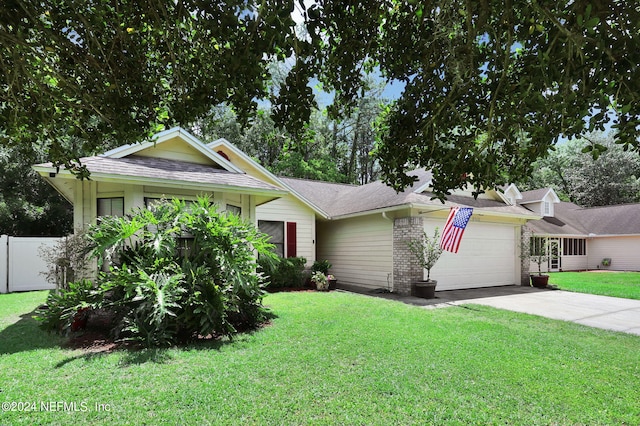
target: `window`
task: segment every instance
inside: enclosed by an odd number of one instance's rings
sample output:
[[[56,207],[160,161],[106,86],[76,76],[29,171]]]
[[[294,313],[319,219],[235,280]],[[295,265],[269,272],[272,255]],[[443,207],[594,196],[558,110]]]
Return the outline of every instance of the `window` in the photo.
[[[586,255],[586,239],[574,238],[563,238],[563,256],[582,256]]]
[[[179,257],[187,257],[190,255],[196,250],[195,239],[191,234],[183,231],[180,235],[175,237],[176,245],[176,250]],[[158,204],[167,200],[160,198],[146,197],[144,199],[146,208],[151,210]],[[156,225],[148,225],[146,229],[150,232],[156,233],[158,230]],[[187,209],[189,208],[189,204],[187,204]]]
[[[98,217],[109,216],[124,216],[124,197],[117,197],[115,198],[98,198],[97,203],[97,213]]]
[[[156,204],[161,202],[163,200],[160,198],[145,197],[144,199],[145,207],[148,209]]]
[[[241,216],[242,211],[241,207],[233,205],[227,204],[226,205],[226,211],[234,214],[238,216]]]
[[[271,236],[269,242],[275,246],[275,252],[282,257],[297,257],[297,222],[265,221],[260,220],[258,223],[258,227],[260,231]]]
[[[531,237],[530,242],[530,253],[532,256],[545,255],[547,251],[546,242],[547,244],[546,238],[542,237]]]
[[[260,231],[271,236],[269,242],[275,246],[275,253],[279,255],[280,257],[284,257],[284,222],[272,221],[258,221],[258,227]]]
[[[551,203],[546,201],[544,203],[544,213],[542,213],[546,216],[550,216],[551,214]]]

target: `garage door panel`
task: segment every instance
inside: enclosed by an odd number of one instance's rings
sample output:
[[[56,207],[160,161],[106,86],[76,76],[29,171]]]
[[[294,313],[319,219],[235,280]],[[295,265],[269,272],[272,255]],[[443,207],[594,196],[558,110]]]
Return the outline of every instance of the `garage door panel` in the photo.
[[[431,278],[438,281],[438,290],[442,290],[507,285],[514,284],[516,280],[516,261],[515,244],[516,231],[514,227],[497,224],[470,222],[463,236],[458,254],[445,251],[431,272]],[[436,225],[441,228],[442,224],[425,220],[425,232],[431,236]]]

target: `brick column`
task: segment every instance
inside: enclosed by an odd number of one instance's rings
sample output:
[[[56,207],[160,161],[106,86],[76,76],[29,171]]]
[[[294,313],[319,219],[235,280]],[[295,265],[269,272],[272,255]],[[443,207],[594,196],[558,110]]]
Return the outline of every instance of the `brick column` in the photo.
[[[407,243],[412,239],[418,239],[422,238],[424,227],[422,217],[406,217],[394,219],[393,234],[393,291],[398,294],[403,295],[411,295],[411,283],[415,281],[419,281],[424,279],[424,272],[421,266],[410,251]]]

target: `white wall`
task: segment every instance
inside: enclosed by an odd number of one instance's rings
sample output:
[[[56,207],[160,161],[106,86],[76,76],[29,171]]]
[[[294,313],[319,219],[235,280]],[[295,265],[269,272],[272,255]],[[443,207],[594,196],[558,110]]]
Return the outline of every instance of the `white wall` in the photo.
[[[296,222],[297,257],[303,257],[307,259],[307,265],[311,266],[316,259],[316,226],[315,215],[313,211],[295,199],[290,194],[286,196],[256,207],[256,214],[257,220],[262,220],[286,222]]]
[[[640,236],[617,236],[613,237],[598,237],[587,239],[588,269],[598,269],[598,265],[602,269],[625,271],[640,271]],[[603,258],[611,258],[611,266],[604,268],[601,264]]]
[[[577,271],[584,270],[590,268],[588,264],[588,256],[574,256],[576,255],[567,256],[561,255],[561,271]],[[532,261],[530,264],[530,273],[533,274],[538,273],[538,265]],[[544,262],[541,266],[541,272],[545,273],[549,271],[548,262]],[[587,245],[587,251],[590,249]]]
[[[4,235],[0,235],[0,293],[8,293],[8,273],[7,269],[8,265],[8,236]]]
[[[10,237],[2,236],[0,239],[0,264],[5,266],[0,266],[0,292],[7,292],[54,289],[56,285],[47,282],[45,278],[41,273],[47,271],[47,265],[45,260],[40,257],[39,251],[41,246],[53,246],[60,240],[58,238],[24,237]]]
[[[393,223],[389,220],[385,219],[379,214],[328,222],[318,222],[318,259],[328,259],[332,265],[329,272],[334,275],[338,281],[338,286],[344,284],[357,286],[369,289],[387,288],[392,285],[393,261]]]
[[[458,253],[444,252],[434,267],[431,271],[431,279],[438,280],[437,291],[446,290],[507,285],[520,283],[520,259],[517,252],[519,245],[519,225],[480,222],[471,220],[468,225],[463,236]],[[442,229],[443,224],[441,220],[425,220],[425,232],[432,237],[435,227]]]

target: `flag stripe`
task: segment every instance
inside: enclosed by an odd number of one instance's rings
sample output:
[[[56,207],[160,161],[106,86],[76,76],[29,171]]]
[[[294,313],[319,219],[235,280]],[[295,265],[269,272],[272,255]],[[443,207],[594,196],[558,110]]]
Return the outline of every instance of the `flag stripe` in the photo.
[[[473,208],[468,208],[452,207],[444,227],[440,242],[440,247],[445,250],[455,253],[457,253],[459,249],[461,240],[467,225],[473,212]]]

